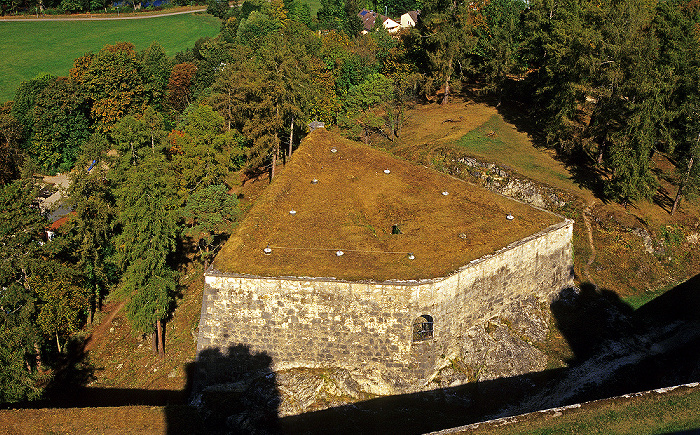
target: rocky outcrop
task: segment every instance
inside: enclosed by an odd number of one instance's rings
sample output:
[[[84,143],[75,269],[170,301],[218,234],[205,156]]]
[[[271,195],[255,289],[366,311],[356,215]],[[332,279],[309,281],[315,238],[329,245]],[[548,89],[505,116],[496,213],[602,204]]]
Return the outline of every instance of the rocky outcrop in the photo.
[[[474,182],[488,189],[519,200],[539,208],[551,210],[558,210],[565,206],[570,199],[565,197],[562,192],[550,187],[533,182],[510,171],[505,167],[501,167],[493,163],[482,162],[473,157],[461,156],[445,157],[445,171],[453,176]]]

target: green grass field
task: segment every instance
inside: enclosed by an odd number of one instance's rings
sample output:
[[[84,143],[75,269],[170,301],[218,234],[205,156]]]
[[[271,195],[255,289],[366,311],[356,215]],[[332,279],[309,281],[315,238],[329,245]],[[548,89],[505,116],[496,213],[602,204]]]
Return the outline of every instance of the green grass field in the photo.
[[[16,89],[22,81],[31,79],[42,73],[49,73],[58,76],[66,76],[76,58],[90,51],[96,52],[106,44],[127,41],[133,43],[137,50],[142,50],[155,41],[159,42],[169,56],[190,47],[201,37],[217,35],[220,27],[220,21],[211,15],[200,13],[137,20],[87,21],[0,22],[0,52],[2,56],[0,63],[0,101],[12,100]]]

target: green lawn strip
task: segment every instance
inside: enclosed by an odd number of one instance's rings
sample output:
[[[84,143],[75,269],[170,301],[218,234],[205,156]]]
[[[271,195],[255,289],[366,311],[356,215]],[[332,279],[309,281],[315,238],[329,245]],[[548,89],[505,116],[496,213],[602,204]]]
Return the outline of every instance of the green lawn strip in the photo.
[[[125,41],[133,43],[137,50],[142,50],[155,41],[159,42],[169,56],[193,46],[194,42],[201,37],[216,35],[220,29],[220,20],[210,15],[200,13],[136,20],[88,21],[0,22],[0,52],[4,53],[0,66],[0,102],[10,100],[14,97],[14,92],[22,81],[31,79],[42,73],[49,73],[58,76],[67,76],[74,60],[89,51],[98,52],[104,45]]]
[[[497,435],[526,434],[538,435],[551,434],[660,434],[691,430],[700,428],[700,414],[696,412],[700,407],[700,390],[695,388],[691,390],[675,391],[660,395],[653,394],[629,399],[617,399],[583,406],[582,408],[564,411],[562,415],[554,416],[550,413],[534,415],[516,423],[497,427],[489,425],[480,427],[469,433]]]
[[[671,286],[666,286],[653,290],[647,291],[641,294],[628,296],[622,298],[623,301],[629,305],[635,310],[665,293],[669,290],[675,286],[669,285]]]
[[[516,130],[512,125],[505,122],[501,116],[493,115],[485,123],[463,136],[456,144],[459,147],[463,148],[476,157],[510,167],[517,172],[529,178],[573,193],[586,198],[592,195],[589,191],[581,188],[574,182],[565,166],[547,153],[536,148],[524,134]]]

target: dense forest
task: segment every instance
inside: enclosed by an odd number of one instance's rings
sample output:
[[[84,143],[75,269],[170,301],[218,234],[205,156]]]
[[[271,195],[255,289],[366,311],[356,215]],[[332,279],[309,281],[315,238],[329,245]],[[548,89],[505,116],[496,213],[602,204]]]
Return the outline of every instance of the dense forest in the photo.
[[[0,403],[38,399],[70,346],[72,336],[92,320],[108,292],[128,301],[126,308],[134,332],[153,337],[153,349],[163,354],[162,323],[171,315],[178,289],[176,251],[189,242],[205,266],[240,214],[236,197],[227,193],[241,178],[268,173],[271,178],[296,147],[312,119],[339,127],[347,136],[369,143],[376,139],[399,141],[408,105],[430,99],[449,104],[465,85],[496,104],[515,101],[543,138],[566,161],[595,168],[606,199],[623,202],[649,199],[658,182],[651,162],[655,151],[668,155],[677,167],[675,211],[681,199],[692,197],[700,182],[700,3],[696,0],[558,0],[483,0],[464,2],[441,0],[387,0],[374,3],[357,0],[323,0],[316,18],[303,0],[248,0],[233,8],[225,1],[209,0],[208,11],[222,20],[218,37],[201,39],[190,49],[169,59],[158,43],[138,52],[126,41],[80,56],[64,77],[41,75],[20,85],[13,100],[0,106]],[[41,214],[36,199],[39,186],[34,174],[70,173],[72,183],[66,200],[73,212],[52,241],[46,240],[47,218]],[[364,35],[357,13],[364,7],[397,15],[415,9],[422,10],[417,26],[389,35],[378,19],[374,29]],[[29,4],[2,0],[3,12]],[[105,7],[91,1],[83,10]]]

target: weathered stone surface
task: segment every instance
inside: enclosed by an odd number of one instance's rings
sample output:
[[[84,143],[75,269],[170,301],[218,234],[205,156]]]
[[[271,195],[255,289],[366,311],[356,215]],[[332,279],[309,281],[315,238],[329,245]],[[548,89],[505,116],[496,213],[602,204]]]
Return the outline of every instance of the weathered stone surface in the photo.
[[[462,156],[460,157],[449,157],[445,163],[447,172],[455,176],[466,179],[472,178],[479,184],[488,189],[519,200],[539,208],[556,209],[564,206],[566,202],[554,188],[542,185],[538,185],[530,180],[517,176],[509,171],[507,167],[502,168],[490,162],[483,162],[471,157]]]
[[[220,274],[207,274],[198,342],[199,353],[241,345],[252,355],[263,355],[270,359],[270,369],[279,375],[278,384],[284,399],[280,412],[288,414],[325,406],[344,400],[354,400],[363,395],[387,395],[425,390],[474,380],[516,375],[543,369],[544,359],[532,343],[545,339],[547,319],[541,308],[559,291],[573,284],[571,244],[572,222],[568,220],[472,262],[449,277],[417,282],[348,282],[307,278],[266,278]],[[434,321],[432,339],[413,342],[413,321],[420,316],[430,316]],[[315,375],[313,370],[327,370],[324,375]],[[310,380],[298,381],[305,375],[311,375]]]

